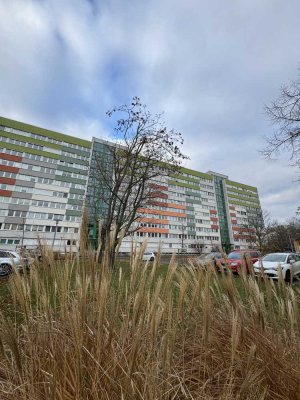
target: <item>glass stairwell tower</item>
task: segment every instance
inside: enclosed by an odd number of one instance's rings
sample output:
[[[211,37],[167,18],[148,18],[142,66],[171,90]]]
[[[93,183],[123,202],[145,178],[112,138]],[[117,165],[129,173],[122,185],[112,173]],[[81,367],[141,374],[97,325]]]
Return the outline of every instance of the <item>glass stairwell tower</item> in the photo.
[[[215,190],[216,200],[219,219],[220,232],[222,248],[228,253],[232,250],[233,246],[229,228],[229,223],[230,223],[228,215],[228,209],[226,199],[227,197],[225,192],[226,188],[225,182],[228,177],[224,175],[209,171],[210,174],[213,175]]]

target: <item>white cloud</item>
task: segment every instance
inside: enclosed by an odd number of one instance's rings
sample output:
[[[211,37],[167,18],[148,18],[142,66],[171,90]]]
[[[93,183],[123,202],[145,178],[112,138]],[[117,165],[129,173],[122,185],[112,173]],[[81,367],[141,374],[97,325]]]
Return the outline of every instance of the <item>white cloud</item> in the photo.
[[[171,0],[142,2],[137,0],[126,2],[119,0],[88,1],[84,0],[25,0],[0,0],[0,40],[1,48],[0,73],[1,79],[0,102],[1,115],[84,137],[109,136],[111,127],[105,116],[105,110],[128,100],[134,95],[139,95],[155,113],[165,109],[165,118],[169,126],[182,132],[186,137],[185,150],[190,156],[189,167],[202,170],[215,170],[230,175],[231,179],[258,186],[263,206],[269,209],[275,217],[282,218],[292,216],[299,202],[299,187],[294,169],[286,166],[285,159],[272,164],[263,160],[257,150],[264,146],[263,136],[272,131],[263,113],[263,106],[277,96],[278,87],[295,75],[299,60],[297,49],[300,30],[298,19],[300,4],[295,0],[284,3],[278,0],[251,0],[222,3],[216,0],[208,2]]]

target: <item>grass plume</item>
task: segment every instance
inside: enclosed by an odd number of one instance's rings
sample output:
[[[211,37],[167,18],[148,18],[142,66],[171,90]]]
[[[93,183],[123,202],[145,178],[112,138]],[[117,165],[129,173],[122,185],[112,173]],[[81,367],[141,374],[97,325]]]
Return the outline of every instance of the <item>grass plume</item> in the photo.
[[[106,267],[107,253],[103,258],[102,264],[98,264],[93,251],[85,249],[83,258],[67,254],[65,259],[54,261],[51,253],[44,255],[43,261],[33,266],[30,274],[22,276],[15,274],[1,288],[3,298],[0,305],[0,398],[32,400],[55,399],[107,399],[111,400],[130,399],[267,399],[300,399],[300,328],[299,291],[291,286],[278,285],[265,279],[257,281],[252,275],[235,277],[230,273],[217,274],[211,267],[206,271],[194,265],[191,259],[186,267],[178,266],[174,256],[165,271],[158,261],[152,264],[143,262],[141,254],[135,248],[129,266],[112,270]]]

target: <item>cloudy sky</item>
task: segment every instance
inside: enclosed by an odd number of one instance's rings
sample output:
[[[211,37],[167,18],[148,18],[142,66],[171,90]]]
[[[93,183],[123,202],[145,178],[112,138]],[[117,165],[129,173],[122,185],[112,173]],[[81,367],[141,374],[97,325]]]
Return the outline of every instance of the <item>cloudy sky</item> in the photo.
[[[105,0],[0,0],[0,115],[84,138],[109,137],[111,128],[105,114],[106,110],[129,101],[137,94],[152,112],[164,111],[167,125],[183,133],[185,140],[184,151],[191,157],[185,166],[203,171],[213,170],[228,175],[233,180],[257,186],[261,197],[262,206],[270,212],[273,218],[284,219],[294,216],[300,201],[299,171],[289,166],[288,157],[284,155],[273,161],[265,161],[259,152],[265,145],[264,137],[274,131],[264,112],[264,107],[277,97],[281,85],[297,77],[300,63],[299,45],[300,31],[300,4],[299,0]]]

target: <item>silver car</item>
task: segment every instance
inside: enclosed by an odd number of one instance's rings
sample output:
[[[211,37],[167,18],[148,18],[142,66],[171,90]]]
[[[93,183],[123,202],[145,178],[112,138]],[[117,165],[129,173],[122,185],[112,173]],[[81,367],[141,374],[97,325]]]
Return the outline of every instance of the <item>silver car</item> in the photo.
[[[13,267],[15,267],[20,271],[24,270],[23,269],[24,262],[22,259],[21,255],[16,252],[7,250],[0,250],[0,278],[3,277],[7,276],[13,272]]]
[[[260,274],[262,273],[273,279],[278,279],[281,274],[285,281],[289,282],[295,278],[300,278],[300,255],[293,253],[271,253],[266,255],[260,260],[255,263],[253,267],[256,274]]]
[[[143,256],[142,260],[145,261],[154,261],[155,259],[155,253],[153,252],[145,252],[143,255]]]

